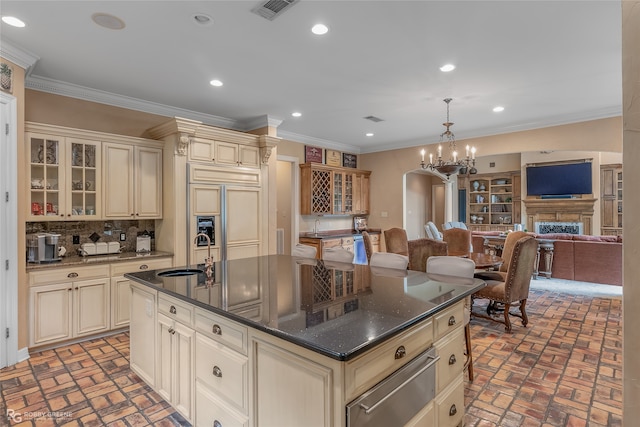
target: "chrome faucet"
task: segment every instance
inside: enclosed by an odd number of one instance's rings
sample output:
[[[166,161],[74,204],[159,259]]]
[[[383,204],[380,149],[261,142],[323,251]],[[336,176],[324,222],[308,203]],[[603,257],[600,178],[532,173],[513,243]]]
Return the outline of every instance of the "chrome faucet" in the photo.
[[[320,223],[320,219],[316,219],[315,221],[314,228],[314,234],[318,234],[319,230]]]

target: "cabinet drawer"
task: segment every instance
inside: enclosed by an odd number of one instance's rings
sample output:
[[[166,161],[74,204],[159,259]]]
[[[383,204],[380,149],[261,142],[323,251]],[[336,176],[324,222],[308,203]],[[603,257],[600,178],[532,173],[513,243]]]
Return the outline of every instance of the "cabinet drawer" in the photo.
[[[334,238],[336,239],[328,239],[322,240],[322,245],[323,249],[326,248],[338,247],[342,245],[342,239],[338,238]]]
[[[154,270],[166,268],[170,268],[172,265],[172,258],[148,258],[144,260],[121,262],[111,264],[111,276],[119,276],[128,273],[150,270]]]
[[[436,389],[438,393],[443,390],[455,377],[463,372],[466,357],[464,353],[465,342],[464,337],[464,328],[458,328],[457,330],[440,341],[435,344],[440,359],[437,363],[436,380],[437,385]]]
[[[239,410],[246,415],[248,411],[248,394],[247,390],[248,372],[248,366],[247,357],[227,348],[222,344],[197,332],[196,337],[196,358],[195,362],[196,372],[196,380],[205,385],[219,397],[232,403]]]
[[[193,308],[191,305],[166,295],[160,294],[158,300],[158,312],[165,315],[170,318],[181,322],[186,325],[193,326]]]
[[[434,323],[435,327],[434,334],[434,339],[437,340],[441,338],[448,333],[453,331],[458,328],[463,326],[464,320],[464,301],[460,301],[453,306],[436,315]]]
[[[436,426],[441,427],[458,426],[464,416],[464,395],[463,376],[461,373],[457,379],[445,391],[445,392],[436,396],[436,410],[437,418]]]
[[[347,363],[345,370],[345,387],[348,402],[364,392],[380,381],[406,364],[432,345],[433,341],[433,322],[429,320],[424,323],[414,327],[387,342],[382,344],[373,350]],[[396,354],[404,352],[404,356],[396,359]]]
[[[240,414],[236,413],[218,400],[200,384],[196,383],[195,422],[196,427],[204,426],[209,427],[213,426],[228,427],[249,427],[248,419]]]
[[[346,237],[342,238],[342,246],[346,246],[353,245],[354,241],[354,238],[352,237]]]
[[[224,345],[245,355],[247,354],[247,340],[248,332],[247,328],[227,319],[202,309],[196,308],[195,317],[195,330],[219,342]]]
[[[31,272],[29,274],[29,281],[30,285],[38,285],[56,283],[60,283],[97,278],[104,278],[109,277],[109,264],[102,264],[104,265],[85,266],[73,268],[54,268]]]

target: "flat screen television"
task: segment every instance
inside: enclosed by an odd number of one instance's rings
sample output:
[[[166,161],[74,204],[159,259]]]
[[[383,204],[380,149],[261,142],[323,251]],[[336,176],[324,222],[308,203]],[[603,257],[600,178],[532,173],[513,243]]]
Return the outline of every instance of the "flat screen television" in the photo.
[[[583,194],[592,194],[592,162],[577,163],[541,166],[528,166],[526,169],[527,191],[527,195],[552,196],[567,196]]]

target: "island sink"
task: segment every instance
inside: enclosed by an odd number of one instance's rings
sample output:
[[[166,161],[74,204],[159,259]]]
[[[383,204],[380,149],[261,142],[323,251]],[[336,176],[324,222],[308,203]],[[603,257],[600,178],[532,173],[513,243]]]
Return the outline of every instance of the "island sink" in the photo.
[[[201,269],[191,268],[182,268],[178,269],[165,270],[158,273],[157,272],[157,276],[164,277],[175,277],[188,276],[197,274],[205,272]]]

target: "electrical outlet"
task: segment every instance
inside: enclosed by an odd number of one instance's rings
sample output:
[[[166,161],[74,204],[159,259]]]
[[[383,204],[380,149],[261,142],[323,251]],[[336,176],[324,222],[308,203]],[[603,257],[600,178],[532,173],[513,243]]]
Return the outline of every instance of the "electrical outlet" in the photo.
[[[126,233],[120,233],[120,241],[125,241],[126,239]]]
[[[75,244],[80,244],[80,236],[78,235],[73,235],[72,238],[72,243]]]

